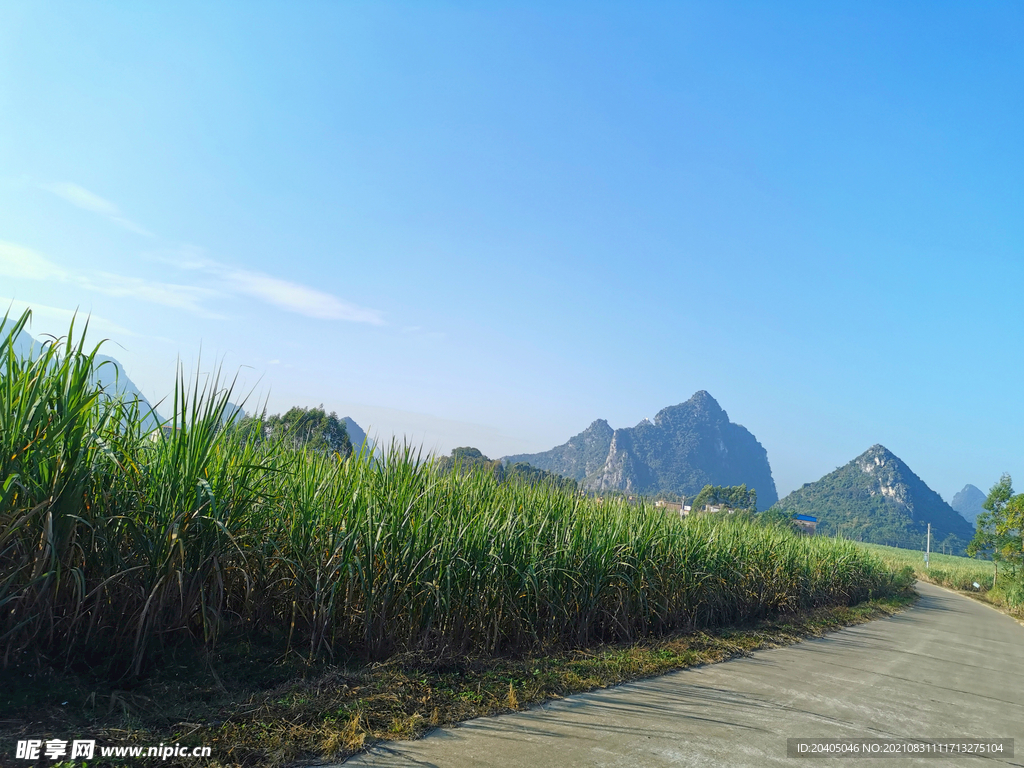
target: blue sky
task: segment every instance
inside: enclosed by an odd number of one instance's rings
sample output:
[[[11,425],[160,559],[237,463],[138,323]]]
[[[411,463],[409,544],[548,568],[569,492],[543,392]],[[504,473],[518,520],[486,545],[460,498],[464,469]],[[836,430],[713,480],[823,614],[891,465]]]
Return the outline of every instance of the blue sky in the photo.
[[[823,475],[880,441],[948,499],[968,481],[986,490],[1004,470],[1024,476],[1020,341],[1024,307],[1015,294],[1024,274],[1022,5],[1011,3],[408,3],[5,3],[0,17],[0,300],[36,309],[33,334],[60,333],[76,307],[93,315],[93,329],[151,400],[170,391],[177,358],[189,369],[222,363],[274,411],[321,403],[382,435],[405,434],[439,451],[472,444],[491,456],[548,449],[600,418],[627,427],[705,388],[765,445],[781,494]]]

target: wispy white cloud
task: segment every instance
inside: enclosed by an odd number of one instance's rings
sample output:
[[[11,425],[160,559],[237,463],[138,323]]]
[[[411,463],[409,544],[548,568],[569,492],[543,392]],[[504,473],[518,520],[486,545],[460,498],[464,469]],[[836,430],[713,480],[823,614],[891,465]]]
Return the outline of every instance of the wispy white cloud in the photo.
[[[95,279],[65,270],[38,254],[15,244],[5,244],[22,252],[0,252],[0,273],[27,279],[54,279],[77,283],[83,287],[112,296],[133,296],[163,305],[182,309],[207,317],[221,317],[203,308],[202,300],[228,294],[251,297],[287,311],[313,318],[380,325],[386,324],[380,311],[359,306],[321,290],[260,272],[233,267],[205,258],[201,250],[189,245],[175,250],[173,257],[155,256],[157,260],[180,269],[199,271],[219,279],[221,290],[158,282],[137,278],[101,273]],[[124,215],[116,204],[75,183],[64,181],[38,185],[79,208],[105,217],[128,230],[150,237],[154,235]]]
[[[314,318],[384,325],[380,311],[360,307],[341,300],[330,294],[299,284],[277,278],[261,273],[238,269],[224,269],[221,276],[239,293],[256,298],[283,309]]]
[[[167,283],[105,272],[88,273],[71,271],[56,264],[45,256],[29,248],[10,242],[0,241],[0,275],[21,279],[68,283],[105,295],[115,297],[130,297],[155,304],[189,311],[202,317],[217,318],[221,316],[204,308],[201,303],[205,299],[215,298],[220,295],[217,291],[207,288]]]
[[[18,317],[27,309],[31,309],[32,313],[30,332],[39,339],[44,335],[40,329],[57,336],[65,335],[73,319],[76,329],[82,329],[88,321],[89,338],[93,338],[93,332],[105,336],[121,336],[143,337],[138,333],[105,318],[85,311],[72,310],[4,297],[0,297],[0,317],[10,309],[10,316]]]
[[[203,286],[172,283],[106,272],[87,272],[68,270],[36,251],[12,242],[0,241],[0,276],[22,279],[70,283],[101,294],[114,297],[128,297],[190,312],[201,317],[222,319],[223,315],[206,308],[205,303],[231,296],[251,297],[284,310],[312,318],[382,325],[386,324],[380,311],[359,306],[342,300],[327,292],[260,272],[233,267],[205,258],[199,249],[189,247],[175,251],[173,255],[159,255],[152,257],[161,263],[205,275]],[[95,204],[100,209],[104,200]]]
[[[160,261],[187,270],[198,271],[219,279],[226,292],[255,298],[282,309],[316,319],[338,320],[379,325],[386,324],[380,311],[359,306],[317,289],[260,272],[233,267],[205,258],[200,250],[194,247],[187,247],[175,253],[173,259],[163,256],[157,257]]]
[[[207,310],[201,303],[205,299],[215,298],[222,295],[217,291],[206,288],[147,280],[142,278],[126,276],[105,272],[98,272],[95,278],[80,277],[75,280],[84,287],[112,297],[130,297],[168,307],[186,310],[200,316],[215,319],[223,319],[222,315]]]
[[[133,221],[124,216],[117,205],[76,184],[69,182],[55,182],[39,185],[44,189],[60,197],[78,207],[105,217],[122,227],[138,234],[153,238],[152,233]]]
[[[34,250],[10,242],[0,241],[0,275],[18,279],[66,281],[69,276],[68,272]]]
[[[429,331],[419,326],[406,326],[401,329],[403,333],[415,339],[437,340],[446,338],[446,333],[435,331]]]

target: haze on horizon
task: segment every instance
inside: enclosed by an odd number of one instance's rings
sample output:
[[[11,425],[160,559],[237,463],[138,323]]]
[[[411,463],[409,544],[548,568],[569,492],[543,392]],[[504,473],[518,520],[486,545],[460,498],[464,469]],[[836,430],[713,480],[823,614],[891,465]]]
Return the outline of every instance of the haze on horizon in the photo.
[[[0,303],[35,310],[32,335],[62,334],[74,310],[92,314],[91,328],[153,402],[170,392],[176,363],[242,371],[242,389],[273,412],[320,403],[384,437],[396,431],[439,451],[472,444],[491,456],[548,450],[601,418],[623,428],[706,389],[766,447],[780,496],[846,463],[877,442],[893,451],[947,500],[968,482],[987,490],[1005,470],[1024,478],[1018,337],[1024,309],[1013,293],[1024,277],[1021,144],[1024,8],[1018,4],[868,3],[445,4],[379,3],[66,4],[14,2],[0,10]]]

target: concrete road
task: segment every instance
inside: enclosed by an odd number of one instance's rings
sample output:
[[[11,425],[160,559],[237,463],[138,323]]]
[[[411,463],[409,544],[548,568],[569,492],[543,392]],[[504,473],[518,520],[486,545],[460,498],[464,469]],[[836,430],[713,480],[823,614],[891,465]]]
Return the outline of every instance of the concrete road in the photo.
[[[811,766],[815,765],[888,766],[1024,765],[1024,626],[984,605],[929,584],[918,583],[921,601],[906,612],[785,648],[757,652],[753,656],[687,670],[649,680],[554,701],[525,712],[477,719],[452,729],[437,729],[421,740],[389,742],[348,760],[344,766],[412,766],[522,768],[585,766],[608,768],[644,766]],[[787,757],[787,738],[1015,738],[1014,757],[848,759]]]

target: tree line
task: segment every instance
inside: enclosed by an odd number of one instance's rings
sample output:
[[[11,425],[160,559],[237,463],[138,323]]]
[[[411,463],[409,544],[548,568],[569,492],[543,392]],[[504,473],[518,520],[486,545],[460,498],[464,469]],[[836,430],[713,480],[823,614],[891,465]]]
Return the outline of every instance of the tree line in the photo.
[[[293,407],[283,414],[252,416],[245,416],[227,428],[238,436],[259,443],[264,441],[281,442],[289,447],[310,449],[323,453],[335,453],[346,459],[353,453],[353,447],[344,422],[339,419],[336,412],[326,413],[322,404],[316,408]]]
[[[968,554],[973,557],[979,556],[994,561],[997,580],[1000,564],[1009,569],[1011,578],[1016,578],[1024,568],[1024,493],[1015,494],[1010,474],[1003,474],[999,482],[992,487],[983,506],[984,511],[977,516],[975,536],[968,546]]]

